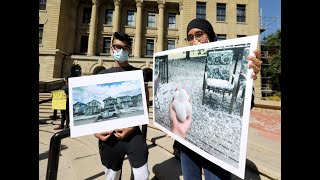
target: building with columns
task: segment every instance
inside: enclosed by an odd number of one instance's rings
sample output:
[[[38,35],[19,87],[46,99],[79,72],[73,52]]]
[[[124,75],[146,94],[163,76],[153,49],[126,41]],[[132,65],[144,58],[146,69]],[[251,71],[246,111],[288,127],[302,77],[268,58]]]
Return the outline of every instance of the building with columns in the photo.
[[[113,67],[114,61],[110,53],[110,48],[113,32],[120,31],[127,33],[132,39],[132,51],[130,54],[130,64],[142,68],[152,68],[153,62],[152,61],[153,53],[165,50],[188,46],[185,40],[187,26],[190,21],[197,17],[204,18],[211,22],[219,40],[229,39],[233,38],[259,34],[260,30],[259,25],[258,0],[39,0],[39,81],[47,79],[61,78],[70,74],[72,68],[78,67],[83,75],[95,74],[102,69]],[[260,76],[258,80],[254,81],[256,98],[261,97],[260,86]]]

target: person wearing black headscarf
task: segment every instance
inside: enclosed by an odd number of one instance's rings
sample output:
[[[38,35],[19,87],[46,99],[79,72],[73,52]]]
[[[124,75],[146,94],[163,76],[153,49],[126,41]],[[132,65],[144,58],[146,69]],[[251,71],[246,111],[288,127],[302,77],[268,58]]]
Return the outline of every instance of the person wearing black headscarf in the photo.
[[[206,159],[187,147],[175,141],[173,147],[175,156],[179,158],[181,162],[182,175],[184,180],[189,180],[202,179],[202,168],[206,180],[231,180],[231,173],[223,169],[219,166]],[[205,19],[198,18],[191,20],[187,27],[187,38],[185,39],[191,46],[201,44],[217,41],[216,35],[210,22]],[[253,68],[253,72],[251,76],[254,80],[257,79],[257,75],[260,71],[261,61],[259,60],[260,56],[260,52],[254,50],[256,57],[248,56],[249,62],[249,68]],[[191,120],[188,122],[184,121],[184,124],[175,124],[173,129],[171,126],[171,132],[187,132],[190,127],[192,122],[192,118],[186,118]],[[169,108],[170,116],[170,122],[179,122],[174,120],[175,115],[173,110]],[[182,139],[185,135],[187,134],[182,134]],[[251,104],[251,108],[254,106]],[[253,103],[254,98],[252,98]]]

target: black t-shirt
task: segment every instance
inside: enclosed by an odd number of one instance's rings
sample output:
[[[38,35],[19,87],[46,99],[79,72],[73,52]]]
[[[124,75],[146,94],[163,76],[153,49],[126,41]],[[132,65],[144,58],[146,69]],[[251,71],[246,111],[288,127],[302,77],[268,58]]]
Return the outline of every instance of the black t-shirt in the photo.
[[[129,66],[119,67],[111,67],[111,68],[100,71],[98,74],[104,74],[109,73],[120,72],[127,71],[138,70],[142,70],[139,68],[135,67],[131,65],[127,65]],[[136,128],[135,132],[140,132],[137,134],[141,134],[140,127],[138,126],[136,126]],[[112,138],[111,138],[107,141],[103,141],[99,140],[99,144],[104,143],[110,142]],[[128,136],[131,137],[135,135],[135,133],[132,133]],[[145,77],[144,80],[146,79]]]
[[[127,71],[138,70],[142,70],[139,68],[135,67],[131,65],[127,65],[129,66],[119,67],[111,67],[111,68],[100,71],[98,74],[102,74],[111,73],[118,72]],[[144,82],[147,82],[147,78],[148,79],[146,74],[143,71]]]
[[[69,103],[68,90],[68,83],[67,83],[63,86],[62,86],[61,90],[65,90],[64,91],[67,96],[66,103],[68,109]]]
[[[135,70],[142,70],[139,68],[137,68],[131,65],[127,65],[129,66],[119,67],[112,67],[108,69],[103,70],[98,73],[99,74],[111,73],[116,72],[128,71]]]
[[[67,96],[68,94],[68,84],[67,83],[63,86],[62,86],[61,90],[64,90]]]

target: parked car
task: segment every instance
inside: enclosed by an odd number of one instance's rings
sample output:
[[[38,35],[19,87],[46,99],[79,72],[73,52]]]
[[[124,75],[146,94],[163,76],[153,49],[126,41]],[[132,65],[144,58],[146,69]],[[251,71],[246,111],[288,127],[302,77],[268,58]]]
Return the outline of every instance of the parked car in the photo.
[[[108,109],[103,112],[101,112],[101,113],[98,117],[98,119],[101,119],[113,117],[119,117],[119,111],[115,109]]]

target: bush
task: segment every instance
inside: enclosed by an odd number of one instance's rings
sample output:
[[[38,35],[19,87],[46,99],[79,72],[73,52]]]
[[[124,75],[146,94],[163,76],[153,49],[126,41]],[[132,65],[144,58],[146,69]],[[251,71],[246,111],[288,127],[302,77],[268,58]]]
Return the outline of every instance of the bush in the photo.
[[[281,97],[279,96],[269,96],[267,97],[262,97],[262,100],[277,101],[281,101]]]

